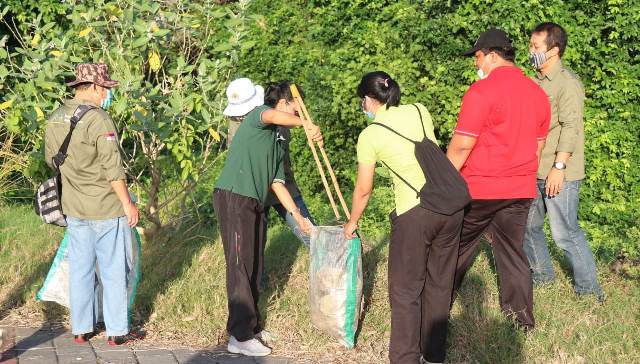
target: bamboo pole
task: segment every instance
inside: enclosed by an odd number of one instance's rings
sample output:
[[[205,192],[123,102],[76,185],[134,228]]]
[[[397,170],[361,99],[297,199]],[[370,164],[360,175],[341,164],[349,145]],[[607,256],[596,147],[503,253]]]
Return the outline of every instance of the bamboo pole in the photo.
[[[340,220],[340,214],[338,210],[330,188],[322,165],[317,154],[314,143],[311,137],[307,132],[306,127],[310,122],[308,119],[306,119],[302,111],[302,100],[300,95],[294,83],[290,86],[294,102],[294,104],[303,122],[303,128],[305,132],[309,146],[311,150],[322,180],[324,187],[330,202],[331,206],[336,217],[336,220]]]
[[[335,190],[343,210],[347,219],[350,219],[350,213],[345,200],[342,194],[336,177],[332,167],[325,150],[324,147],[319,145],[320,151],[327,169],[328,170]],[[303,101],[295,85],[291,85],[292,94],[298,105],[299,106],[298,111],[302,111],[301,116],[306,122],[314,123],[313,122]],[[326,181],[326,179],[323,172],[323,177]],[[314,150],[314,156],[315,154],[315,148],[311,148]],[[304,118],[302,115],[304,112]]]

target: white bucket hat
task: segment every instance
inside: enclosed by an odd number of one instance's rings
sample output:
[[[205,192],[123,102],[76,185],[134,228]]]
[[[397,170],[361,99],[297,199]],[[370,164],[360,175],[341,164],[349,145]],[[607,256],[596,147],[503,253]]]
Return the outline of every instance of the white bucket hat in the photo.
[[[240,78],[231,82],[227,88],[226,93],[228,100],[228,105],[222,113],[227,116],[242,116],[247,114],[255,108],[264,104],[264,90],[262,86],[253,84],[251,80],[247,78]]]

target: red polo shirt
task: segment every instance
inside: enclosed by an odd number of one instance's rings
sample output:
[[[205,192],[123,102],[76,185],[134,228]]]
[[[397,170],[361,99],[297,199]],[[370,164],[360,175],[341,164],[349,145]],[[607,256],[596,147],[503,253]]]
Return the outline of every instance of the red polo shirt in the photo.
[[[536,175],[538,167],[537,141],[546,139],[550,121],[550,104],[544,91],[516,66],[503,66],[493,70],[488,77],[472,84],[464,96],[455,132],[462,135],[477,137],[477,141],[461,170],[462,174],[466,181],[473,199],[493,199],[536,198]]]

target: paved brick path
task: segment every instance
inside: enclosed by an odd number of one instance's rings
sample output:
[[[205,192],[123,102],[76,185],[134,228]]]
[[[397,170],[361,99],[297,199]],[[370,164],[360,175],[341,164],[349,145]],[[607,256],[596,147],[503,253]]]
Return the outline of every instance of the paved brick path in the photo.
[[[104,338],[97,338],[86,344],[76,344],[71,333],[56,329],[1,327],[2,337],[0,344],[0,364],[151,364],[292,364],[301,362],[292,359],[272,357],[256,358],[235,355],[227,353],[223,348],[215,348],[210,350],[166,349],[147,347],[137,345],[133,348],[122,346],[113,347],[108,345]]]

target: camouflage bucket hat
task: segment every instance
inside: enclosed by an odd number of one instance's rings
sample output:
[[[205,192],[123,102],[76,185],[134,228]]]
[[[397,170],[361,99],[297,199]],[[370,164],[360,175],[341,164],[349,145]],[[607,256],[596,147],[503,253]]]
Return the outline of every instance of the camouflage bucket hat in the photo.
[[[102,63],[96,64],[78,64],[76,68],[76,80],[66,83],[70,87],[74,87],[81,84],[88,83],[92,83],[107,88],[118,87],[118,81],[111,80],[108,71],[107,65]]]

